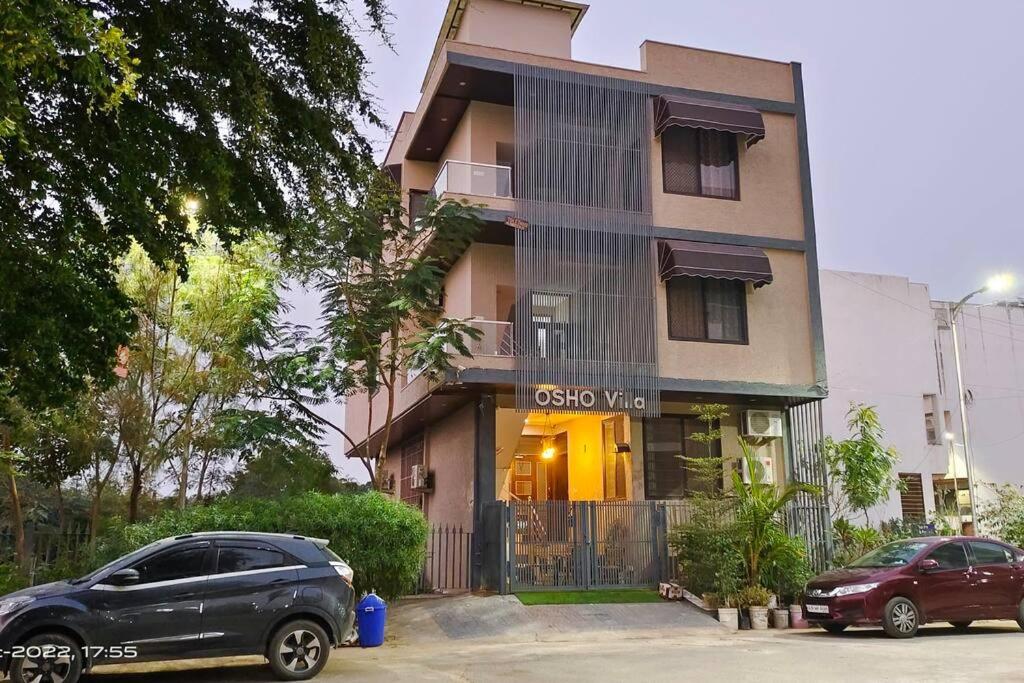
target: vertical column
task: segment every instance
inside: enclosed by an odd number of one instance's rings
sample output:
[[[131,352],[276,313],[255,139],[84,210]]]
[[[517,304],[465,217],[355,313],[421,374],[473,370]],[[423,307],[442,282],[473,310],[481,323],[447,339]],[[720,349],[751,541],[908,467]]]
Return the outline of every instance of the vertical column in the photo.
[[[473,517],[474,521],[473,536],[473,563],[471,581],[471,586],[474,590],[485,586],[485,576],[497,576],[496,564],[501,559],[497,552],[500,547],[498,538],[487,539],[487,534],[497,534],[497,529],[484,524],[484,511],[487,505],[496,501],[496,403],[494,394],[480,394],[476,407],[475,432]]]

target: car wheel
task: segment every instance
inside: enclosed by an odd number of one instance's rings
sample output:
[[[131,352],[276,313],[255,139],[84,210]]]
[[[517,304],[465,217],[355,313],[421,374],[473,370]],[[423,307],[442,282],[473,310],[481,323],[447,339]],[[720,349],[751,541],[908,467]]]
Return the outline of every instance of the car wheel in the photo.
[[[1017,617],[1017,622],[1020,628],[1024,630],[1024,599],[1022,599],[1018,606]]]
[[[305,620],[296,620],[285,624],[276,631],[269,644],[267,655],[271,668],[278,679],[291,681],[311,679],[321,671],[327,662],[331,646],[330,641],[323,628],[314,622]]]
[[[77,683],[81,675],[83,663],[81,650],[76,642],[66,636],[55,633],[44,633],[33,637],[21,644],[25,648],[23,657],[15,657],[11,663],[10,674],[12,683]]]
[[[919,627],[919,613],[914,603],[904,597],[896,597],[889,601],[884,609],[883,627],[887,635],[894,638],[909,638],[915,636]]]
[[[972,621],[955,621],[950,623],[957,632],[966,632]]]
[[[847,624],[835,623],[825,623],[821,625],[828,633],[836,635],[841,634],[848,626]]]

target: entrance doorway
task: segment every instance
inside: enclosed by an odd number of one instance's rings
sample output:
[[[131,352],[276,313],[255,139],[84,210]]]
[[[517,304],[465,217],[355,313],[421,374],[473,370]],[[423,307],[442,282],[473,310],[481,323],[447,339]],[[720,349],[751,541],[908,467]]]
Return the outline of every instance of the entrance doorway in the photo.
[[[522,501],[568,500],[569,493],[568,476],[568,442],[566,434],[562,433],[549,438],[525,435],[520,438],[511,466],[510,499]]]
[[[634,459],[630,446],[629,417],[623,414],[578,414],[533,412],[525,415],[510,409],[499,408],[496,441],[496,488],[500,499],[508,501],[627,501],[633,499]]]

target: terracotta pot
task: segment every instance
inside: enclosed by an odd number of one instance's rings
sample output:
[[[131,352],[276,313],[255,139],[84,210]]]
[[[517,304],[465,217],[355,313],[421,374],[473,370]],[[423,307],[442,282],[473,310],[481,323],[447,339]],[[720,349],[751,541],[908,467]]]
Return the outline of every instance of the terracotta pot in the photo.
[[[788,608],[775,608],[771,610],[772,626],[777,629],[789,629],[790,614]]]
[[[728,630],[733,631],[738,630],[739,624],[739,616],[737,608],[732,608],[720,607],[717,611],[718,619]]]
[[[769,610],[767,606],[750,606],[749,609],[751,626],[752,630],[768,630],[768,612]]]
[[[797,604],[793,604],[789,606],[790,620],[790,627],[796,629],[804,629],[808,628],[808,624],[803,615],[803,609],[801,605]]]

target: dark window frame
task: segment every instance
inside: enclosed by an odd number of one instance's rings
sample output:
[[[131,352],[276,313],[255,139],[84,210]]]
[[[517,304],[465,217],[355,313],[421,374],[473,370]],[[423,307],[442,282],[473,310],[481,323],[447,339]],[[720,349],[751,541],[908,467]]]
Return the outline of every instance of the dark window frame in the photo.
[[[700,167],[705,156],[703,147],[700,143],[700,129],[673,126],[666,129],[661,136],[662,189],[664,194],[683,196],[688,196],[731,201],[741,201],[741,191],[739,153],[739,146],[737,142],[737,135],[719,131],[711,131],[729,137],[734,164],[734,172],[735,196],[727,196],[704,194],[701,185]],[[698,163],[697,174],[698,192],[685,192],[672,190],[667,187],[665,144],[666,135],[677,135],[681,131],[689,131],[697,136],[697,159]]]
[[[985,540],[979,539],[966,541],[966,546],[969,552],[969,560],[972,566],[1008,566],[1014,563],[1016,554],[1006,547],[1001,544],[991,540]],[[1005,561],[993,563],[991,562],[982,562],[975,552],[975,545],[992,546],[998,548],[1003,552]]]
[[[232,539],[230,540],[218,541],[214,549],[212,565],[210,571],[211,575],[215,577],[227,573],[233,573],[237,571],[261,571],[260,569],[252,570],[234,570],[230,572],[220,572],[221,549],[241,548],[275,553],[281,555],[281,564],[277,567],[282,569],[288,566],[302,563],[289,553],[271,544]],[[272,568],[266,568],[267,572]]]
[[[686,445],[692,444],[691,448],[695,448],[700,444],[687,438],[686,425],[688,421],[699,422],[697,414],[666,414],[656,418],[643,418],[643,475],[644,495],[646,500],[687,500],[700,491],[690,488],[690,471],[685,465],[685,458],[681,464],[683,475],[683,494],[676,496],[652,495],[651,487],[652,483],[649,470],[653,462],[653,454],[649,451],[650,425],[655,420],[678,420],[681,439],[680,446],[683,457],[703,457],[687,452]],[[719,441],[711,446],[711,453],[707,457],[722,458],[722,445]],[[724,464],[716,485],[719,492],[724,491],[725,469]],[[720,421],[712,425],[711,429],[720,428]]]
[[[940,565],[935,571],[939,572],[960,571],[970,567],[972,557],[969,553],[968,548],[962,541],[952,541],[951,542],[939,544],[931,549],[927,553],[922,559],[934,559],[934,554],[939,551],[954,546],[959,546],[965,558],[965,564],[960,567],[944,567]]]
[[[742,291],[741,304],[741,339],[736,340],[730,339],[716,339],[708,338],[708,332],[707,299],[705,285],[706,278],[692,276],[684,276],[677,278],[671,278],[665,282],[666,300],[666,309],[668,332],[668,338],[673,341],[697,342],[742,345],[749,345],[749,331],[747,293],[746,281],[731,281]],[[673,308],[670,301],[671,291],[671,285],[674,280],[683,280],[689,277],[699,283],[701,300],[704,307],[703,317],[704,321],[704,337],[690,337],[673,335]]]
[[[142,586],[169,581],[198,580],[210,573],[212,566],[211,544],[207,542],[183,545],[165,549],[139,559],[127,566],[140,572],[140,581],[135,585]],[[146,579],[143,572],[138,568],[152,562],[158,562],[174,554],[192,551],[199,550],[204,552],[200,565],[200,569],[198,575],[171,579],[158,579],[150,581]]]

